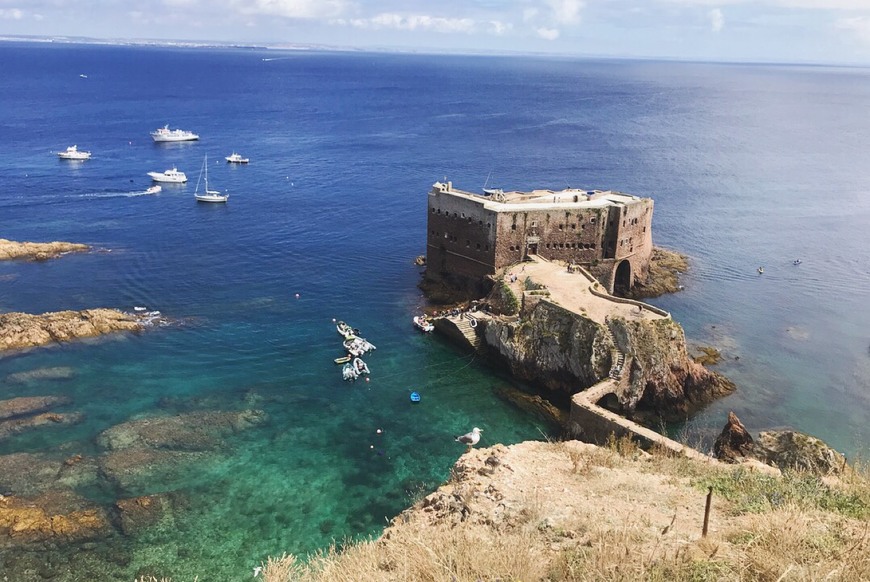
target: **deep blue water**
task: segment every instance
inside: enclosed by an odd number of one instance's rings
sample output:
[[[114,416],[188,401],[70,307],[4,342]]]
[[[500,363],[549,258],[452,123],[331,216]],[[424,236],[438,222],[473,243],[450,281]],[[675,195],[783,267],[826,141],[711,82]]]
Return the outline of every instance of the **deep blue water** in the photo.
[[[414,334],[409,318],[422,304],[414,258],[425,251],[426,191],[445,175],[461,188],[476,190],[487,178],[508,189],[579,187],[614,189],[655,198],[654,241],[692,257],[682,293],[654,300],[684,325],[690,341],[721,347],[726,359],[719,367],[740,389],[680,427],[691,441],[715,435],[732,408],[751,430],[789,425],[817,435],[852,456],[868,452],[870,399],[870,310],[864,309],[870,283],[870,168],[865,159],[870,136],[870,72],[865,69],[549,59],[0,44],[5,79],[0,88],[0,238],[86,242],[106,251],[41,263],[0,263],[0,310],[37,312],[105,306],[126,309],[142,304],[186,323],[134,336],[71,344],[0,359],[0,397],[66,393],[87,419],[80,425],[24,433],[0,443],[0,452],[95,453],[95,435],[130,418],[195,410],[264,409],[270,422],[227,439],[223,457],[188,476],[126,494],[181,490],[188,502],[171,527],[121,542],[130,563],[98,563],[68,579],[131,579],[144,566],[176,579],[239,579],[267,555],[309,552],[346,537],[376,533],[420,491],[429,491],[445,478],[461,450],[451,437],[476,425],[484,429],[484,444],[540,438],[549,429],[499,399],[492,390],[510,381],[439,339]],[[347,319],[379,347],[370,359],[372,382],[345,385],[331,360],[342,352],[331,319]],[[231,193],[227,206],[197,205],[192,195],[204,154],[210,155],[210,185]],[[72,366],[75,379],[21,385],[1,382],[10,373],[55,366]],[[137,196],[151,183],[145,174],[175,165],[192,180],[153,196]],[[154,145],[147,132],[167,123],[202,135],[196,143]],[[59,161],[53,153],[73,144],[94,154],[82,164]],[[234,150],[252,159],[249,166],[229,167],[222,159]],[[82,492],[106,504],[112,496],[99,488]],[[408,403],[412,389],[424,395],[419,406]]]

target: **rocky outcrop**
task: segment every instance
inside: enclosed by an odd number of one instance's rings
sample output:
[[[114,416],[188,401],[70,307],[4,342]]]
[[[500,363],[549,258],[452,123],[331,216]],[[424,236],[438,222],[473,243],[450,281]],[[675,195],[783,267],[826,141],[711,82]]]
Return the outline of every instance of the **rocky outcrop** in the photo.
[[[513,375],[547,389],[569,395],[590,387],[610,374],[614,352],[627,355],[627,376],[621,383],[617,401],[623,412],[633,412],[640,408],[666,418],[684,419],[687,414],[712,400],[733,390],[733,384],[722,376],[708,370],[689,357],[682,328],[671,319],[639,320],[628,321],[620,317],[610,319],[610,335],[605,327],[588,318],[542,299],[518,321],[495,318],[487,323],[484,336],[487,344],[507,363]]]
[[[845,457],[818,438],[791,430],[771,431],[761,432],[758,439],[754,440],[735,414],[729,411],[728,420],[721,434],[714,443],[713,454],[719,460],[731,463],[739,463],[749,460],[756,460],[783,470],[792,470],[805,471],[819,475],[840,474],[846,467]]]
[[[63,413],[47,412],[25,417],[19,417],[6,420],[0,422],[0,441],[12,436],[31,429],[46,426],[78,424],[84,420],[84,415],[81,413]]]
[[[688,260],[686,256],[676,252],[654,247],[650,262],[648,274],[645,279],[636,281],[634,287],[627,292],[626,297],[637,299],[657,297],[669,293],[679,292],[683,288],[679,283],[679,275],[688,270]]]
[[[144,317],[112,309],[88,309],[90,310],[53,312],[37,315],[15,312],[0,314],[0,351],[20,349],[42,346],[57,342],[64,342],[82,338],[93,337],[123,331],[140,332],[144,327]]]
[[[25,242],[18,242],[5,239],[0,239],[0,260],[24,259],[41,261],[58,257],[64,254],[75,252],[85,252],[91,250],[88,245],[75,243],[63,242],[49,242],[45,243]]]
[[[756,442],[755,454],[760,460],[784,470],[788,469],[806,471],[821,475],[839,474],[846,468],[846,460],[844,456],[818,438],[792,430],[761,432]]]
[[[737,463],[747,458],[752,457],[755,446],[754,440],[735,414],[732,410],[728,415],[728,420],[723,430],[715,442],[713,448],[713,456],[722,461],[730,463]]]

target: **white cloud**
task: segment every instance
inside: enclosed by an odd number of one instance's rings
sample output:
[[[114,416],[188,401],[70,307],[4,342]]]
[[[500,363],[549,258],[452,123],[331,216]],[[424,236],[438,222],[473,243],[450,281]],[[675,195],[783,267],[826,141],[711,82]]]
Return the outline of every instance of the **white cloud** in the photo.
[[[852,17],[838,20],[835,24],[836,28],[851,33],[863,42],[870,43],[870,17]]]
[[[339,17],[349,6],[344,0],[232,0],[232,3],[241,14],[250,15],[256,15],[277,16],[289,18],[309,19]],[[189,0],[172,0],[178,2],[186,2]]]
[[[724,25],[724,16],[720,8],[715,8],[710,10],[708,14],[711,26],[711,30],[716,33],[720,32]]]
[[[496,20],[489,22],[489,32],[495,35],[501,35],[511,31],[513,27],[512,23],[508,23]]]
[[[333,21],[337,24],[347,24],[356,28],[385,29],[391,29],[407,31],[429,31],[443,33],[471,33],[478,27],[474,20],[466,18],[448,18],[425,15],[411,15],[407,16],[394,13],[383,13],[370,18],[343,20]]]
[[[543,39],[552,41],[558,39],[560,35],[560,31],[557,29],[548,28],[544,27],[540,27],[536,29],[537,35]]]
[[[9,9],[0,9],[0,19],[13,20],[19,20],[23,18],[24,14],[20,9],[14,8]]]
[[[870,11],[870,2],[866,0],[657,0],[661,2],[691,6],[718,6],[744,4],[765,5],[788,9],[809,9],[855,11]]]
[[[524,22],[529,22],[533,20],[538,16],[539,12],[538,8],[525,8],[522,13],[522,17]]]
[[[552,12],[556,22],[564,24],[573,24],[579,22],[581,9],[586,5],[582,0],[545,0]]]

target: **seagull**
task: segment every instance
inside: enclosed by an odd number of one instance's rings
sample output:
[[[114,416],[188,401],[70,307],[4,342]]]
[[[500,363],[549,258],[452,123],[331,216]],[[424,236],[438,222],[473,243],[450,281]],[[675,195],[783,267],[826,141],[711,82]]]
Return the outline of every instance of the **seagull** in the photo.
[[[456,437],[455,440],[460,443],[468,445],[469,450],[470,449],[479,442],[480,438],[481,429],[474,427],[471,432]]]

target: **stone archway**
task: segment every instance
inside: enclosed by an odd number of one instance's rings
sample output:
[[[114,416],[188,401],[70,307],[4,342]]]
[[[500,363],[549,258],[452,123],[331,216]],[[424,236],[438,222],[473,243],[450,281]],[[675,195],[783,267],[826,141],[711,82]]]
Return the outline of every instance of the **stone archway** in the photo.
[[[613,294],[619,296],[626,296],[632,286],[633,280],[630,261],[626,260],[622,260],[617,266],[615,270],[613,288]]]

